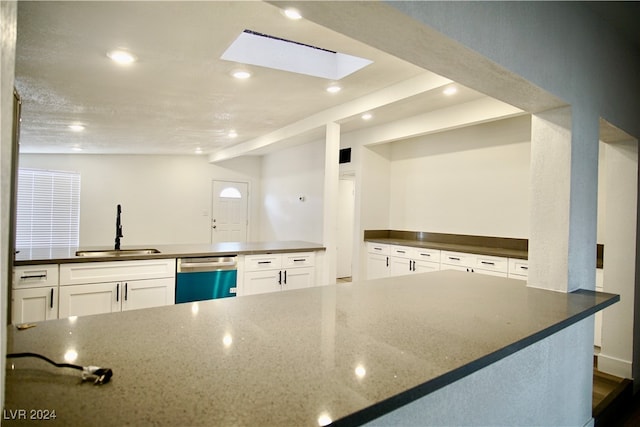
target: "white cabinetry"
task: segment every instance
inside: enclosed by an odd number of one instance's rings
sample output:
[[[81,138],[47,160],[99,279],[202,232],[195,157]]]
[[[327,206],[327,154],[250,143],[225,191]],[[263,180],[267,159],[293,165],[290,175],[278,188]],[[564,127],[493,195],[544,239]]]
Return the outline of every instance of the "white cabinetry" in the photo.
[[[299,253],[270,254],[258,255],[246,255],[244,259],[245,267],[244,278],[240,295],[250,295],[311,287],[315,285],[315,269],[314,265],[315,257],[315,252],[303,252]]]
[[[484,274],[502,277],[507,277],[508,273],[508,258],[457,252],[443,251],[441,254],[441,269],[451,269]]]
[[[175,295],[175,259],[153,259],[151,260],[131,261],[95,262],[64,264],[60,265],[60,291],[59,314],[60,318],[85,315],[106,313],[174,304]]]
[[[371,242],[367,242],[367,279],[374,279],[389,276],[391,272],[390,263],[390,246],[385,244],[380,244]]]
[[[14,267],[14,272],[12,284],[12,323],[16,324],[48,320],[58,318],[58,264],[50,265],[20,266]]]
[[[417,273],[436,271],[440,269],[440,251],[436,250],[413,247],[392,245],[390,248],[391,257],[390,258],[390,276],[396,276]]]
[[[508,273],[508,277],[526,281],[528,277],[528,260],[524,259],[509,258]]]

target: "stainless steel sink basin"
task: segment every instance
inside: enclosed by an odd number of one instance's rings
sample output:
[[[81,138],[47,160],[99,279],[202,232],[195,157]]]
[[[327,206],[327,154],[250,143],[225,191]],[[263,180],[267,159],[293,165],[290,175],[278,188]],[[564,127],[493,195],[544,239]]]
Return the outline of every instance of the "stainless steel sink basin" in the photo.
[[[144,255],[157,254],[161,252],[156,249],[122,249],[120,250],[83,250],[75,252],[76,256],[97,257],[110,257],[138,255]]]

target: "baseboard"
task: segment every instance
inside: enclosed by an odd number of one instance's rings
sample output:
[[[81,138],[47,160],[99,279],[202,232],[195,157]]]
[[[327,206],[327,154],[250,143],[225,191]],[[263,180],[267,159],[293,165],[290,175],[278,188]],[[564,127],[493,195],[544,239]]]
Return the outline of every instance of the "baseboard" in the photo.
[[[598,353],[597,369],[602,372],[603,372],[623,378],[632,378],[632,362],[624,360],[610,356],[602,352]]]

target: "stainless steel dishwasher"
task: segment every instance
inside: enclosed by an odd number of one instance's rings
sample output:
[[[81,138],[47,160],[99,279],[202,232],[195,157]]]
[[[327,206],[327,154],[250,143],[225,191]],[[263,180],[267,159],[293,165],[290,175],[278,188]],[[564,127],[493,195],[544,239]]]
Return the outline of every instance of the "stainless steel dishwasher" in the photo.
[[[237,269],[237,265],[236,256],[180,258],[177,261],[175,303],[181,303],[231,297],[236,297]]]

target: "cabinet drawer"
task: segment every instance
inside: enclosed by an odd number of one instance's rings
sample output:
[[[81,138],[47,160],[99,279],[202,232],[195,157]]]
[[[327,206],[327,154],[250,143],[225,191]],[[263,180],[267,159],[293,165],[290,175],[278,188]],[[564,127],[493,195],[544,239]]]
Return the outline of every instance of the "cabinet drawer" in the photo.
[[[302,267],[313,266],[315,258],[313,252],[299,252],[301,253],[282,254],[282,268],[287,268]]]
[[[490,271],[504,273],[506,274],[508,270],[508,258],[480,255],[476,255],[476,263],[474,268]]]
[[[389,247],[390,251],[390,255],[397,257],[412,258],[415,248],[411,247],[401,246],[394,246],[396,245]]]
[[[528,260],[522,259],[518,259],[510,258],[509,261],[508,271],[509,275],[514,275],[528,277]]]
[[[370,253],[376,253],[384,255],[389,255],[390,253],[390,247],[389,245],[370,242],[367,242],[367,251]]]
[[[416,260],[421,260],[423,261],[439,263],[441,260],[441,252],[440,250],[421,248],[413,248],[413,253],[412,257]]]
[[[18,266],[14,267],[14,273],[12,286],[14,289],[31,288],[51,286],[58,286],[58,264],[46,264],[48,265]]]
[[[277,269],[281,268],[282,264],[282,259],[281,255],[267,254],[263,255],[249,255],[245,256],[245,265],[246,271],[257,271],[262,270]]]
[[[153,260],[95,262],[64,264],[60,264],[60,285],[69,285],[118,281],[147,279],[171,277],[175,277],[175,259],[152,259]]]
[[[441,263],[444,264],[456,266],[469,267],[471,268],[475,266],[476,262],[476,255],[469,254],[465,253],[455,252],[443,251],[441,255]]]

